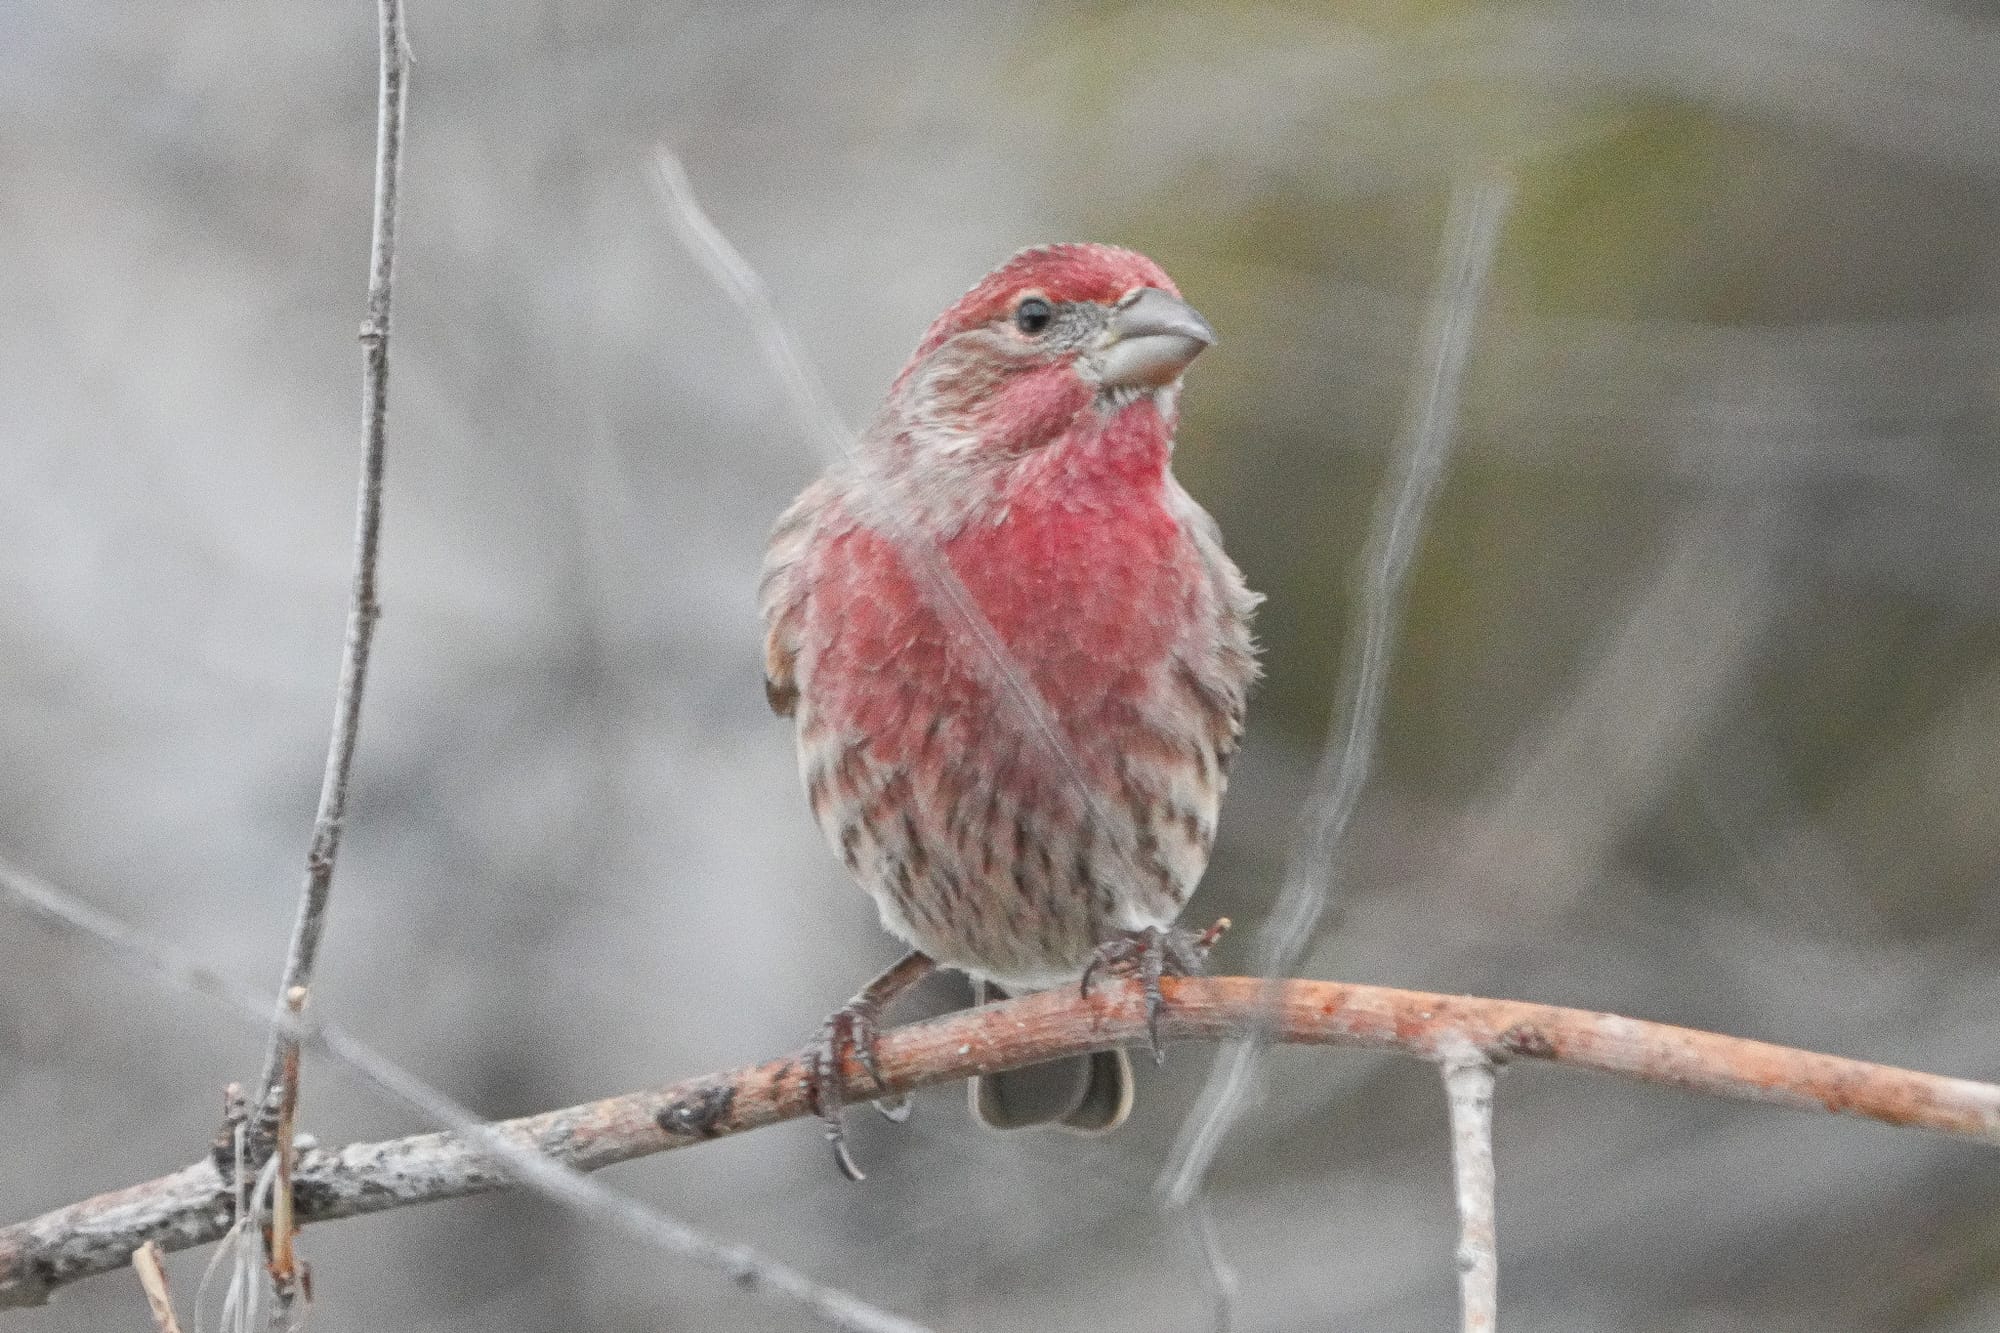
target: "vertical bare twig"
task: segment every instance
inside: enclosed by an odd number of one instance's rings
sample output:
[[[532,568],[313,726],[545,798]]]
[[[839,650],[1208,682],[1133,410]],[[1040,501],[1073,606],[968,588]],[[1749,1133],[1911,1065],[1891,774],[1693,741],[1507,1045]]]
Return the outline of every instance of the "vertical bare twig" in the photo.
[[[1403,596],[1428,503],[1441,477],[1456,423],[1462,373],[1510,193],[1504,181],[1484,181],[1455,188],[1441,249],[1442,278],[1427,316],[1421,374],[1413,387],[1392,468],[1372,521],[1360,601],[1361,624],[1350,640],[1339,708],[1288,855],[1280,898],[1259,940],[1258,975],[1276,979],[1291,973],[1311,940],[1330,897],[1339,849],[1371,769]],[[1228,1327],[1233,1280],[1220,1262],[1200,1191],[1223,1140],[1249,1103],[1259,1082],[1265,1034],[1257,1033],[1219,1052],[1201,1099],[1185,1124],[1159,1186],[1169,1208],[1198,1213],[1188,1220],[1204,1259],[1219,1326]]]
[[[159,1333],[182,1333],[175,1314],[159,1245],[149,1240],[135,1251],[132,1258],[133,1267],[142,1286],[151,1314]]]
[[[288,953],[258,1103],[265,1118],[273,1117],[288,1048],[296,1052],[286,1021],[286,996],[311,984],[324,926],[343,827],[374,629],[380,613],[376,583],[387,438],[390,321],[394,271],[396,210],[402,149],[408,61],[401,0],[378,0],[379,82],[372,235],[366,316],[359,333],[363,349],[363,454],[358,499],[352,591],[330,740],[308,856],[305,883]]]
[[[1493,1147],[1494,1064],[1476,1045],[1461,1038],[1440,1063],[1449,1107],[1455,1194],[1460,1223],[1460,1239],[1456,1256],[1460,1288],[1463,1333],[1495,1333],[1497,1325],[1497,1267],[1496,1174]]]
[[[362,461],[358,493],[351,596],[332,723],[298,914],[292,934],[258,1098],[252,1169],[274,1150],[278,1161],[268,1253],[275,1325],[287,1323],[300,1281],[294,1262],[291,1182],[300,1057],[298,1017],[315,972],[344,824],[372,643],[380,609],[376,591],[386,453],[389,355],[397,206],[407,85],[408,53],[401,0],[378,0],[379,75],[373,208],[366,314],[359,333],[363,351]]]

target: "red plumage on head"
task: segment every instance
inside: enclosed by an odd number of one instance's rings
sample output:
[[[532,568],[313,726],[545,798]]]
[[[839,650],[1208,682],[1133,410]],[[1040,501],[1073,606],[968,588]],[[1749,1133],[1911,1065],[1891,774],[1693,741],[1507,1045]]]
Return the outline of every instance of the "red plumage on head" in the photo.
[[[1165,272],[1149,257],[1121,247],[1095,243],[1059,243],[1023,249],[985,277],[933,323],[910,360],[914,366],[955,335],[1005,316],[1030,292],[1053,302],[1090,301],[1113,303],[1135,288],[1155,287],[1177,296],[1180,292]]]

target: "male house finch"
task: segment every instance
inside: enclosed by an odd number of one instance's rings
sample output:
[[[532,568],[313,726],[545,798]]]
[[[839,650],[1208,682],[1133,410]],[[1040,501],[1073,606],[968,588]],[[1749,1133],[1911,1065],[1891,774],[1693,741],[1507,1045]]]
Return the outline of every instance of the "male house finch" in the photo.
[[[1158,973],[1199,965],[1176,919],[1205,868],[1255,666],[1249,620],[1258,598],[1222,549],[1216,524],[1169,472],[1181,372],[1214,338],[1157,264],[1132,251],[1090,243],[1030,248],[998,267],[932,324],[852,456],[807,488],[775,525],[760,588],[770,704],[796,720],[797,753],[812,810],[829,842],[877,904],[883,926],[914,949],[828,1020],[811,1087],[843,1170],[860,1178],[840,1139],[840,1065],[849,1048],[871,1069],[876,1015],[895,994],[940,964],[1011,992],[1075,981],[1101,962],[1137,962],[1156,998]],[[973,1109],[990,1125],[1055,1124],[1087,1132],[1113,1128],[1130,1108],[1131,1069],[1116,1050],[974,1080]],[[1027,718],[1009,689],[1032,691]]]

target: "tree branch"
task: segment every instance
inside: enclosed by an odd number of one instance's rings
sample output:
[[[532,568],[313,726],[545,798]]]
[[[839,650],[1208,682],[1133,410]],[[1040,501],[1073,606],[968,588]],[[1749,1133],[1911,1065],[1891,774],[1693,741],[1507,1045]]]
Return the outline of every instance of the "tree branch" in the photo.
[[[332,1060],[384,1095],[445,1127],[517,1183],[667,1253],[722,1271],[743,1290],[788,1299],[844,1333],[925,1333],[923,1327],[741,1245],[719,1241],[586,1175],[541,1148],[479,1118],[422,1080],[329,1022],[293,1015],[287,1006],[283,1017],[287,1036]],[[248,1250],[261,1228],[244,1229],[268,1207],[278,1161],[252,1172],[246,1158],[249,1106],[234,1083],[225,1095],[224,1133],[211,1148],[210,1159],[233,1184],[233,1195],[216,1200],[216,1167],[193,1167],[146,1187],[96,1199],[84,1213],[87,1234],[69,1238],[69,1247],[107,1246],[109,1258],[77,1266],[75,1277],[120,1266],[128,1249],[119,1200],[130,1201],[153,1224],[164,1215],[167,1227],[186,1239],[157,1238],[173,1250],[221,1238],[238,1245],[230,1298],[242,1308],[255,1301]],[[237,1017],[259,1023],[266,1007],[263,996],[195,962],[175,946],[153,939],[0,859],[0,900],[24,906],[31,915],[108,950],[175,991],[205,997]],[[20,1242],[23,1226],[0,1232],[0,1306],[34,1303],[53,1267],[36,1259],[36,1248]],[[223,1208],[220,1234],[202,1214],[214,1206]]]
[[[1613,1074],[1727,1098],[1857,1116],[2000,1145],[2000,1086],[1918,1072],[1602,1013],[1520,1002],[1314,981],[1285,981],[1270,1008],[1270,986],[1259,978],[1166,979],[1162,1032],[1169,1040],[1222,1040],[1259,1030],[1284,1043],[1396,1050],[1440,1063],[1472,1053],[1490,1060],[1531,1059]],[[802,1052],[770,1062],[493,1125],[488,1133],[585,1172],[807,1115]],[[217,1240],[228,1228],[232,1200],[212,1161],[204,1160],[166,1177],[77,1203],[0,1230],[0,1309],[39,1303],[59,1286],[122,1266],[149,1239],[172,1251]],[[1145,1038],[1146,1012],[1139,985],[1103,983],[1086,998],[1067,987],[884,1032],[877,1057],[887,1090],[894,1094]],[[448,1131],[300,1153],[295,1178],[297,1221],[305,1224],[493,1191],[515,1183],[509,1169],[480,1148],[478,1135]],[[859,1102],[883,1092],[850,1060],[846,1095]]]

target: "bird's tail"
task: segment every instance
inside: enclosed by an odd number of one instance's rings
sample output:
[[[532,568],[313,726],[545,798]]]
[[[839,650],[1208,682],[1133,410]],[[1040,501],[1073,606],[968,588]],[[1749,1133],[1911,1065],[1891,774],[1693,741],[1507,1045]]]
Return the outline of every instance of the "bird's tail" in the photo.
[[[1133,1102],[1133,1076],[1131,1063],[1121,1048],[1051,1061],[1001,1073],[974,1077],[970,1082],[970,1104],[976,1118],[990,1128],[1006,1130],[1049,1125],[1079,1134],[1099,1134],[1115,1128],[1127,1117]],[[976,982],[975,1001],[981,1004],[1005,994],[988,982]]]

